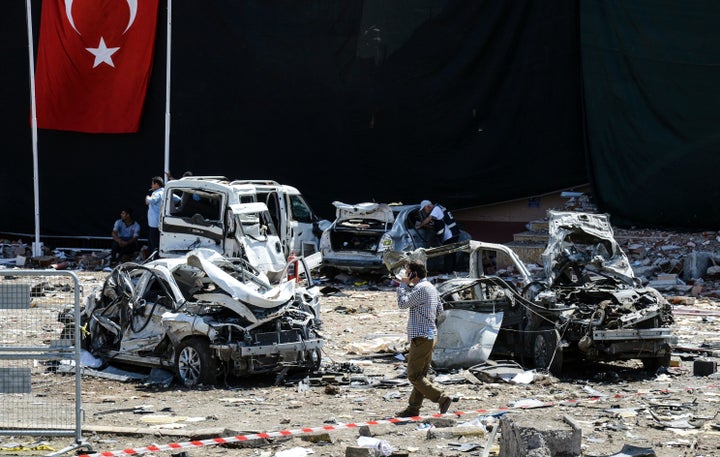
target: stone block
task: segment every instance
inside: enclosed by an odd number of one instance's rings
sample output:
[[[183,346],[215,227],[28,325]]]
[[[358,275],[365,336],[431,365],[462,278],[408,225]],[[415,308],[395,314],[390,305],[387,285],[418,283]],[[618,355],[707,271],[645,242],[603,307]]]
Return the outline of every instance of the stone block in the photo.
[[[462,437],[483,437],[486,433],[485,427],[473,426],[463,426],[461,427],[437,428],[430,428],[427,432],[427,439],[456,439]]]
[[[522,415],[508,414],[503,416],[500,421],[501,436],[499,440],[500,450],[499,457],[512,457],[516,456],[537,457],[577,457],[581,455],[582,430],[558,418],[523,413]]]
[[[302,435],[301,434],[299,438],[303,441],[314,443],[333,443],[332,438],[328,432],[319,432],[315,433]]]
[[[717,361],[699,359],[694,361],[693,366],[693,372],[694,376],[708,376],[715,373],[717,370]]]
[[[368,448],[364,447],[353,446],[349,446],[346,448],[345,457],[376,457],[376,453],[375,449]]]

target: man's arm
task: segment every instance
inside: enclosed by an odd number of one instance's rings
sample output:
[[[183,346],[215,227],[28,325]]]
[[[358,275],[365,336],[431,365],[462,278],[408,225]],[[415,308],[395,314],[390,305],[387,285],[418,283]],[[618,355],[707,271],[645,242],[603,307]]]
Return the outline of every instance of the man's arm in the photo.
[[[431,221],[436,220],[443,220],[444,216],[444,213],[442,209],[438,206],[434,206],[434,207],[430,213],[423,221],[418,228],[423,227],[431,222]]]
[[[430,214],[421,222],[416,226],[417,229],[422,228],[429,224],[432,220],[433,218],[431,214]]]
[[[410,299],[410,293],[406,285],[402,284],[397,288],[398,308],[402,309],[406,309],[411,306]]]
[[[428,297],[425,291],[421,288],[416,288],[410,291],[408,288],[401,285],[398,289],[398,308],[403,309],[410,308],[414,306],[420,305],[428,301]]]
[[[138,241],[141,228],[138,222],[136,220],[133,225],[134,227],[133,236],[129,241],[128,243],[132,244],[133,243],[137,241]]]
[[[162,197],[162,193],[156,191],[151,194],[151,195],[146,197],[146,203],[148,204],[153,203],[159,201]]]
[[[115,242],[116,242],[122,247],[126,246],[128,242],[125,241],[121,239],[117,230],[113,230],[112,233],[112,237]]]

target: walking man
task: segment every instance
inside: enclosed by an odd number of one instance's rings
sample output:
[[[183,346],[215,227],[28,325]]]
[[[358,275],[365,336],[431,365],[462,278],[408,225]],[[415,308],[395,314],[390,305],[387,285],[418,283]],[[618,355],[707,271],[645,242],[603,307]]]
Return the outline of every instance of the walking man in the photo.
[[[399,309],[409,309],[407,332],[410,343],[410,348],[407,360],[407,377],[413,388],[409,398],[408,405],[404,410],[396,413],[396,417],[407,417],[418,416],[425,397],[438,404],[441,413],[446,413],[450,406],[452,399],[428,380],[427,375],[432,359],[432,354],[437,338],[436,316],[444,311],[438,292],[432,283],[427,280],[427,270],[424,264],[418,260],[407,263],[406,276],[401,279],[401,283],[397,290],[398,304]]]

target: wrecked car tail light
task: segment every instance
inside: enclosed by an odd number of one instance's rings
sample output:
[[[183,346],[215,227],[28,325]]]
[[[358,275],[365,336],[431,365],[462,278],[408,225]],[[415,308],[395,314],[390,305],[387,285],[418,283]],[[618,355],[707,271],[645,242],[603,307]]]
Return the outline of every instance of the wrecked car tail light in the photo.
[[[379,242],[378,250],[379,252],[383,252],[387,251],[394,250],[394,243],[392,237],[387,233],[386,233],[381,236],[380,243]]]

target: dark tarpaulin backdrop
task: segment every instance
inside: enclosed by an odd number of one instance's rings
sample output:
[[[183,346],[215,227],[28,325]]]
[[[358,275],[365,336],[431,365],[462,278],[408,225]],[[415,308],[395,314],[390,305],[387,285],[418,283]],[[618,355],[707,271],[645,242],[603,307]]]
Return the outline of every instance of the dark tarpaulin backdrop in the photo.
[[[588,161],[595,197],[601,208],[612,215],[613,222],[618,224],[717,230],[720,226],[720,187],[717,176],[720,166],[720,2],[709,0],[682,2],[650,0],[615,1],[585,0],[581,2],[582,57]]]
[[[576,1],[541,0],[493,1],[465,0],[268,1],[264,0],[173,1],[171,170],[176,177],[184,171],[246,179],[268,178],[298,187],[322,217],[333,218],[332,201],[402,201],[412,203],[428,198],[455,209],[539,194],[588,182],[581,133],[579,12]],[[154,67],[139,134],[89,134],[40,130],[39,145],[41,233],[45,235],[108,235],[122,206],[132,205],[144,230],[146,225],[144,198],[152,176],[163,174],[165,87],[165,37],[166,3],[161,1]],[[0,172],[4,193],[0,231],[33,233],[34,222],[25,1],[7,1],[0,23],[0,42],[4,67],[0,92],[0,108],[6,161]],[[36,50],[41,1],[32,0]]]

